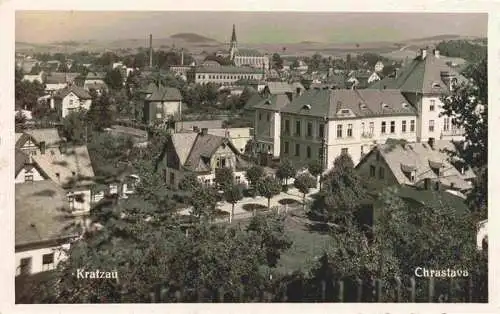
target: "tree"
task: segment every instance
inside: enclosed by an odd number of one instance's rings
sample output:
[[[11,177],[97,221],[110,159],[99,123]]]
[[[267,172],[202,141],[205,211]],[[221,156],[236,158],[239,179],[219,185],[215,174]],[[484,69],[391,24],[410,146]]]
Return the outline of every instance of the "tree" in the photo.
[[[285,222],[286,216],[273,213],[266,215],[257,215],[252,218],[246,230],[256,235],[257,242],[260,246],[260,249],[264,251],[267,266],[272,267],[276,267],[283,251],[289,249],[293,243],[286,234],[284,222]]]
[[[281,57],[278,53],[274,53],[272,56],[272,60],[273,68],[277,70],[281,70],[283,67],[283,61]]]
[[[231,223],[234,218],[234,210],[235,204],[243,198],[242,192],[240,188],[237,186],[229,186],[225,191],[224,198],[225,196],[226,201],[232,204],[231,214],[230,219]]]
[[[215,214],[217,202],[217,192],[214,188],[210,187],[203,186],[203,187],[197,189],[193,192],[191,200],[192,210],[192,214],[199,219],[203,218],[210,220],[213,216]]]
[[[367,196],[366,184],[356,172],[351,157],[345,153],[335,159],[334,164],[334,168],[326,175],[324,180],[323,189],[313,203],[311,210],[311,214],[314,219],[321,220],[325,222],[330,221],[345,222],[349,220],[353,217],[355,211],[366,198]]]
[[[292,178],[296,175],[296,171],[297,172],[292,163],[289,159],[282,159],[282,161],[279,166],[276,173],[277,178],[281,180],[285,180],[285,185],[288,185],[288,178]]]
[[[234,176],[233,172],[231,168],[223,167],[221,168],[217,168],[215,171],[215,181],[219,190],[225,191],[234,184]]]
[[[63,120],[62,132],[67,141],[77,145],[81,145],[87,142],[88,136],[88,130],[85,122],[86,118],[86,113],[83,109],[82,110],[69,113]]]
[[[117,90],[123,88],[123,77],[121,72],[120,69],[116,68],[112,70],[108,72],[107,72],[104,80],[107,85],[112,89]]]
[[[453,125],[459,128],[463,128],[465,132],[465,140],[458,147],[457,152],[453,154],[462,159],[465,164],[471,166],[476,172],[478,176],[473,189],[468,198],[468,204],[472,211],[479,212],[482,219],[487,216],[488,184],[487,186],[488,170],[487,164],[488,156],[488,87],[487,62],[485,58],[484,60],[470,66],[463,74],[470,79],[468,82],[455,87],[450,95],[442,98],[443,104],[443,115],[451,116]]]
[[[201,183],[197,177],[196,174],[192,173],[187,173],[189,174],[185,175],[179,183],[179,189],[183,191],[192,192],[200,188],[201,188]]]
[[[291,65],[292,70],[293,69],[297,69],[300,65],[299,60],[297,59],[295,59]]]
[[[246,177],[250,184],[255,190],[257,186],[257,184],[264,176],[264,168],[258,165],[255,165],[247,169],[246,173]]]
[[[281,185],[279,181],[269,176],[257,182],[257,189],[260,195],[266,197],[268,201],[268,209],[270,209],[270,199],[275,196],[280,194],[281,190]]]
[[[309,193],[310,188],[312,188],[316,186],[316,179],[309,174],[305,173],[300,175],[296,178],[294,182],[294,186],[303,194],[303,206],[305,211],[305,202],[306,194]]]
[[[116,136],[105,133],[99,133],[95,132],[92,136],[90,141],[87,145],[89,153],[96,176],[103,178],[117,177],[124,173],[131,161],[131,153],[133,149],[134,143],[130,136]]]
[[[21,132],[24,130],[26,121],[26,117],[22,111],[18,111],[15,115],[15,126],[16,132]]]
[[[32,110],[36,107],[39,98],[45,94],[44,86],[37,81],[32,82],[20,80],[16,74],[15,89],[15,107],[26,110]]]
[[[311,175],[316,178],[320,177],[323,174],[324,170],[323,164],[317,160],[312,160],[308,165],[308,170]],[[319,182],[320,186],[319,187],[321,191],[322,184],[322,180],[323,179],[319,178]]]
[[[102,131],[103,129],[108,128],[112,125],[114,118],[114,111],[111,102],[111,100],[108,93],[104,92],[99,96],[94,93],[92,99],[92,103],[87,115],[87,121],[94,126],[94,130],[98,131]]]

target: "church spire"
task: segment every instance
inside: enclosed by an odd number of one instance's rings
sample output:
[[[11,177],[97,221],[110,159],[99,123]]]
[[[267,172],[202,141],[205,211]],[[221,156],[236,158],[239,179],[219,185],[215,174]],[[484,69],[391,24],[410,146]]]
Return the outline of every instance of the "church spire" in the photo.
[[[233,24],[232,34],[231,39],[231,43],[234,43],[232,42],[236,43],[237,41],[236,33],[235,28],[235,24]]]

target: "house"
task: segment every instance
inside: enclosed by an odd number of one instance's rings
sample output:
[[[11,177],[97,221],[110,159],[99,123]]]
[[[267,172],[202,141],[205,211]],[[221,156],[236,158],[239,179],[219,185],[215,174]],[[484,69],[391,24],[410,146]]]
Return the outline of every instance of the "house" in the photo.
[[[234,146],[240,153],[244,153],[246,145],[253,137],[253,128],[215,128],[211,129],[209,128],[207,133],[216,136],[229,138],[231,142]]]
[[[55,269],[59,262],[67,258],[65,250],[69,249],[71,243],[79,233],[77,229],[71,227],[77,219],[68,215],[68,205],[65,191],[51,180],[37,180],[15,184],[15,254],[16,276],[25,276]]]
[[[91,89],[95,90],[98,94],[102,94],[105,91],[107,91],[107,86],[104,80],[106,76],[106,73],[102,72],[88,72],[85,78],[83,83],[83,87],[86,91],[90,91]]]
[[[81,75],[78,73],[70,73],[54,72],[46,77],[45,84],[45,91],[49,94],[53,96],[57,91],[66,88],[70,84],[74,84],[77,77]]]
[[[187,73],[192,69],[192,66],[184,65],[177,65],[175,66],[171,66],[169,67],[169,71],[170,71],[177,75],[187,77]]]
[[[177,88],[165,87],[162,85],[157,85],[152,83],[142,92],[145,94],[144,101],[144,105],[143,122],[147,124],[160,120],[161,121],[165,121],[169,118],[181,114],[182,108],[182,96],[180,92]]]
[[[92,102],[92,97],[86,90],[79,87],[75,85],[70,85],[70,86],[60,90],[55,94],[53,98],[54,102],[54,107],[57,111],[60,117],[64,118],[71,113],[82,109],[89,110]]]
[[[458,83],[466,81],[465,78],[454,69],[450,67],[440,55],[438,50],[430,51],[424,49],[419,51],[419,55],[410,62],[392,77],[388,76],[367,87],[371,89],[398,89],[413,107],[418,108],[417,140],[424,142],[431,138],[437,139],[456,140],[463,139],[464,130],[457,127],[452,123],[452,117],[445,115],[440,115],[443,114],[441,97],[449,95],[454,86]]]
[[[275,153],[283,158],[287,158],[299,165],[306,164],[312,160],[319,160],[327,170],[333,166],[333,161],[342,153],[348,153],[352,158],[355,164],[377,143],[383,143],[389,138],[402,138],[408,141],[415,141],[416,131],[416,109],[411,106],[398,90],[315,89],[310,89],[287,103],[280,109],[281,115],[281,124],[277,131],[280,135],[280,145],[275,148]],[[255,128],[256,137],[260,135],[257,122]]]
[[[60,136],[58,130],[54,128],[50,128],[46,129],[32,129],[26,130],[22,133],[15,133],[16,146],[15,147],[25,153],[25,154],[34,156],[39,155],[43,152],[48,148],[58,148],[64,141]]]
[[[383,71],[384,67],[384,63],[381,61],[379,61],[375,64],[374,69],[375,73],[379,73]]]
[[[174,128],[174,132],[178,133],[181,132],[198,132],[202,129],[222,129],[223,127],[224,121],[222,120],[196,120],[194,121],[176,121],[175,124]]]
[[[248,67],[227,66],[213,67],[192,67],[187,73],[187,80],[189,83],[204,84],[210,83],[229,86],[234,85],[238,81],[243,79],[252,80],[260,80],[264,79],[264,70],[256,68]]]
[[[464,194],[473,187],[471,180],[475,177],[473,171],[464,164],[456,160],[450,160],[450,156],[447,152],[452,144],[448,141],[431,141],[427,143],[416,143],[394,142],[384,144],[380,144],[375,147],[366,155],[362,159],[356,167],[357,171],[363,176],[371,179],[375,182],[377,186],[385,186],[402,185],[428,189],[432,185],[444,190],[458,191]]]
[[[45,80],[46,74],[45,72],[41,71],[37,74],[28,74],[24,75],[22,80],[25,81],[31,82],[32,83],[36,81],[37,82],[41,84],[43,84]]]
[[[168,185],[172,188],[177,188],[179,183],[187,173],[194,173],[202,183],[209,185],[214,183],[216,169],[221,168],[228,167],[232,169],[234,174],[236,183],[246,184],[245,170],[249,165],[242,157],[239,151],[232,143],[229,138],[208,134],[208,130],[204,128],[198,133],[174,133],[168,139],[164,153],[165,178]]]
[[[367,83],[370,84],[375,82],[381,80],[381,74],[377,73],[378,72],[373,72],[369,77],[367,80]]]
[[[48,177],[38,165],[33,161],[32,156],[26,153],[21,150],[16,148],[15,153],[15,184],[20,184],[20,183],[41,181],[46,180]]]

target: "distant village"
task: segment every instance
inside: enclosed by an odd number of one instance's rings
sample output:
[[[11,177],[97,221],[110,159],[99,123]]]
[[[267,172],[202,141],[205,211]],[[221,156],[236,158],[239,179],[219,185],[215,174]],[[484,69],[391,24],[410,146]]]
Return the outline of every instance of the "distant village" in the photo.
[[[283,179],[280,170],[285,160],[296,170],[284,185],[290,186],[271,198],[261,198],[262,206],[282,208],[280,201],[286,197],[301,202],[319,192],[322,175],[328,173],[340,156],[349,155],[358,174],[372,180],[374,192],[390,186],[399,187],[401,195],[415,202],[432,203],[436,195],[449,201],[459,208],[466,208],[465,201],[477,175],[471,167],[458,158],[450,158],[449,152],[459,151],[465,130],[455,124],[453,118],[442,114],[443,98],[467,80],[462,73],[463,65],[450,62],[437,47],[421,47],[414,57],[403,60],[391,60],[373,53],[360,53],[341,58],[316,54],[309,56],[287,56],[285,50],[270,54],[240,47],[234,24],[228,50],[194,55],[180,46],[161,51],[152,47],[154,37],[150,36],[150,47],[133,54],[106,52],[101,54],[81,53],[78,60],[70,55],[16,54],[16,129],[15,142],[16,240],[16,275],[36,274],[55,269],[66,256],[55,248],[69,248],[84,228],[103,228],[88,221],[88,215],[108,199],[124,201],[134,196],[142,178],[132,164],[161,136],[166,137],[158,171],[172,198],[177,201],[179,214],[189,215],[190,203],[182,198],[182,181],[193,174],[203,186],[218,186],[217,169],[231,168],[235,184],[252,191],[252,183],[247,174],[248,169],[259,165],[269,177]],[[222,221],[245,219],[253,214],[244,209],[245,204],[255,202],[255,196],[248,195],[235,205],[222,199],[218,202]],[[310,174],[318,184],[304,194],[294,186],[294,179],[303,174]],[[487,246],[486,219],[478,226],[477,239],[478,251]],[[129,155],[119,158],[102,152],[121,141],[130,143],[116,150]],[[318,165],[320,174],[310,171],[311,164]]]

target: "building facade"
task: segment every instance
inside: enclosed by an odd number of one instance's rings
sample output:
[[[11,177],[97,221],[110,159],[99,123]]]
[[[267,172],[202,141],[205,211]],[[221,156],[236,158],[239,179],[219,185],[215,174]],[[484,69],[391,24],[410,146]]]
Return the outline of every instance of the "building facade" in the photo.
[[[61,118],[65,118],[68,114],[82,109],[89,110],[91,105],[92,101],[91,95],[85,90],[81,88],[74,85],[68,87],[60,90],[53,96],[54,102],[54,107],[58,113]]]
[[[204,84],[210,83],[229,86],[235,85],[236,82],[240,80],[256,80],[258,81],[263,80],[265,75],[262,69],[247,67],[225,66],[221,66],[219,67],[194,67],[189,71],[187,73],[187,81],[191,83]]]
[[[181,114],[182,106],[182,96],[179,90],[175,88],[167,87],[161,86],[163,85],[150,84],[144,92],[144,103],[143,122],[147,124],[157,121],[165,121],[170,118]]]

